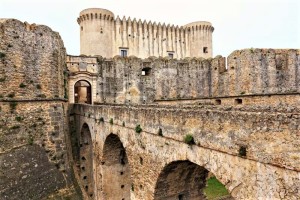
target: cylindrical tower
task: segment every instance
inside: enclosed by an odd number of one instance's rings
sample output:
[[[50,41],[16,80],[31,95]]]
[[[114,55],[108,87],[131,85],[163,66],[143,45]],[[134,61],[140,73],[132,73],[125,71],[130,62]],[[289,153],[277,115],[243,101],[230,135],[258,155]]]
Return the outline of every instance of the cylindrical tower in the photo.
[[[80,53],[89,56],[100,55],[108,58],[112,57],[113,40],[114,14],[110,11],[105,9],[97,8],[90,8],[84,10],[80,12],[80,15],[77,21],[80,26]]]
[[[196,22],[190,23],[184,26],[186,30],[187,37],[189,41],[189,56],[192,57],[199,57],[208,58],[213,56],[212,41],[212,32],[215,30],[210,22],[201,21]]]

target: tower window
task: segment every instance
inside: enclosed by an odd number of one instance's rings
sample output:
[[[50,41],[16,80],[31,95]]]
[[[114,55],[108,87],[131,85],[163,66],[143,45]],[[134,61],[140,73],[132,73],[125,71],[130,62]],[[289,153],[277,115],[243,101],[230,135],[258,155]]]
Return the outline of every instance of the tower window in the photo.
[[[208,47],[203,47],[203,53],[208,53]]]
[[[173,59],[174,57],[174,53],[168,53],[169,58]]]
[[[126,49],[122,49],[120,50],[120,54],[122,57],[126,57],[128,52]]]

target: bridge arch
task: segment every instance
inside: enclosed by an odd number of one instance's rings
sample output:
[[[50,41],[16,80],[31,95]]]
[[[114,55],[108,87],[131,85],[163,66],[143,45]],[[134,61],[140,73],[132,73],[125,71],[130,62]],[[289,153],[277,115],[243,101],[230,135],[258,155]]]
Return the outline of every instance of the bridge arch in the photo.
[[[207,186],[207,182],[209,171],[205,168],[188,160],[180,160],[171,162],[164,167],[159,176],[156,182],[154,196],[154,200],[188,200],[186,199],[192,200],[196,200],[207,199],[203,189]],[[230,197],[227,199],[231,199]]]
[[[79,171],[80,177],[80,181],[87,194],[89,197],[93,197],[94,190],[93,171],[93,147],[91,133],[90,129],[88,125],[89,124],[84,123],[82,126],[80,134],[80,141],[79,156],[78,161],[79,159],[79,165],[80,169]]]
[[[105,199],[113,199],[111,200],[118,199],[130,199],[130,194],[132,185],[130,177],[131,176],[130,172],[130,168],[126,151],[118,135],[110,133],[106,138],[103,146],[102,167],[102,175],[103,191],[103,195]]]

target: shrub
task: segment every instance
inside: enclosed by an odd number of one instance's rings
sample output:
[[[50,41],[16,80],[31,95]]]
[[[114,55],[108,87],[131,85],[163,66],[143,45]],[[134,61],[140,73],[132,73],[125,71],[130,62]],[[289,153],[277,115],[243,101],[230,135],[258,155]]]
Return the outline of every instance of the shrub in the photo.
[[[22,121],[22,117],[18,116],[15,117],[16,121],[20,121],[18,122]]]
[[[187,134],[184,138],[184,142],[187,144],[191,145],[195,144],[195,142],[193,136],[191,134]]]
[[[32,136],[29,136],[28,141],[27,141],[29,145],[33,145],[34,140]]]
[[[17,105],[17,102],[10,102],[9,106],[10,104],[10,108],[12,111],[16,109]]]
[[[0,77],[0,82],[4,82],[6,79],[6,77],[2,77],[1,79]]]
[[[161,127],[160,129],[159,127],[158,134],[159,136],[163,136],[162,131]]]
[[[139,123],[135,128],[136,133],[141,133],[142,131],[142,129]]]
[[[21,88],[25,88],[27,86],[23,83],[22,83],[18,86]]]
[[[109,122],[112,126],[113,123],[113,121],[112,117],[109,121]]]
[[[247,149],[246,146],[240,146],[239,150],[238,155],[242,157],[245,157],[247,153]]]
[[[5,58],[6,56],[6,54],[2,52],[0,52],[0,58]]]

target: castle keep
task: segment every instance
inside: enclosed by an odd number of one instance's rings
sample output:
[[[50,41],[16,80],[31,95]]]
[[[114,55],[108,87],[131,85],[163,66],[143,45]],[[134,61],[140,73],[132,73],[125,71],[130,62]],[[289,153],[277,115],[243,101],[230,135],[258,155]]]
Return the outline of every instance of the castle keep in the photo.
[[[271,200],[275,199],[298,200],[300,193],[300,49],[246,49],[233,51],[228,57],[217,56],[213,58],[211,36],[213,28],[209,22],[197,22],[180,27],[176,27],[115,17],[113,13],[104,9],[93,8],[82,11],[78,19],[81,37],[81,56],[67,55],[61,36],[46,26],[24,23],[14,19],[0,19],[0,200],[32,199],[36,200],[81,199],[110,200],[190,200],[208,199],[207,185],[211,175],[226,187],[228,194],[221,199]]]
[[[80,26],[80,53],[83,55],[92,56],[101,55],[102,57],[111,58],[117,55],[129,56],[133,55],[140,58],[147,58],[151,56],[162,57],[168,56],[178,59],[188,57],[200,57],[207,58],[212,57],[212,33],[214,29],[210,23],[200,21],[181,26],[168,25],[149,21],[149,22],[128,18],[127,20],[124,16],[121,20],[118,15],[115,19],[113,12],[104,9],[96,8],[90,8],[82,11],[77,21]]]

